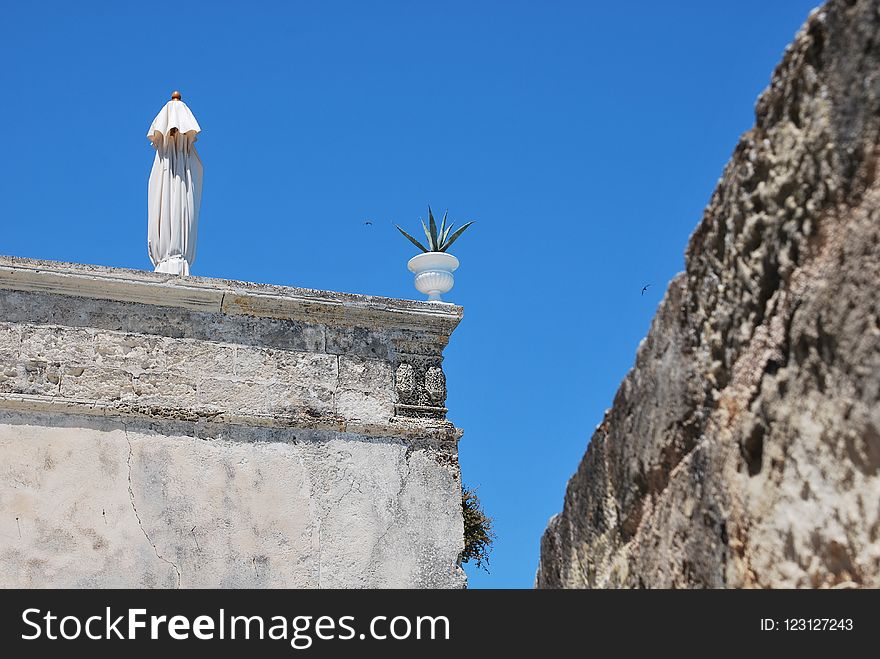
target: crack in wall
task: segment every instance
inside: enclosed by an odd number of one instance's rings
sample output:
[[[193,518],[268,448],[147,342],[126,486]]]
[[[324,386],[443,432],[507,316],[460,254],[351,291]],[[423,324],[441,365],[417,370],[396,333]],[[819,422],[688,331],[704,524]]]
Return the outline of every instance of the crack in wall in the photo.
[[[318,550],[317,549],[318,556],[318,564],[317,587],[318,589],[322,588],[322,542],[321,538],[322,516],[318,516],[317,522]]]
[[[175,563],[161,555],[158,550],[156,544],[152,541],[144,527],[136,507],[132,482],[132,475],[131,460],[133,453],[133,447],[129,437],[126,424],[122,424],[129,450],[127,458],[127,476],[128,490],[131,506],[138,523],[140,529],[145,538],[151,546],[157,558],[162,561],[173,567],[177,575],[177,588],[181,588],[181,573],[180,569]]]
[[[330,514],[355,488],[355,477],[347,478],[345,477],[350,474],[350,464],[346,464],[342,470],[341,475],[328,489],[328,495],[334,485],[340,483],[345,479],[348,483],[348,488],[335,501],[328,505],[322,503],[321,508],[316,519],[318,544],[317,551],[318,574],[317,575],[317,588],[322,588],[323,567],[322,542],[322,532],[323,522],[326,516]],[[346,454],[350,461],[352,455]]]
[[[398,527],[398,517],[403,512],[403,508],[401,504],[401,498],[407,485],[411,471],[410,457],[413,451],[411,446],[407,446],[402,460],[397,463],[398,472],[400,479],[398,490],[392,502],[392,506],[391,519],[388,525],[377,539],[373,551],[382,552],[385,540],[392,530]],[[401,461],[404,467],[402,473],[400,470]]]

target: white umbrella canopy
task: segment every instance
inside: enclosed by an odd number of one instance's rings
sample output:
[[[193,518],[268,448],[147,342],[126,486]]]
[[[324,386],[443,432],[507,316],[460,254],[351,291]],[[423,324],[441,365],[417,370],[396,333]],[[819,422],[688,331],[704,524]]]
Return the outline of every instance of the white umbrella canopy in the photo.
[[[178,92],[174,92],[171,99],[154,119],[147,135],[156,151],[148,187],[148,251],[156,272],[184,275],[188,275],[195,256],[200,202],[202,189],[203,167],[194,145],[200,126]]]

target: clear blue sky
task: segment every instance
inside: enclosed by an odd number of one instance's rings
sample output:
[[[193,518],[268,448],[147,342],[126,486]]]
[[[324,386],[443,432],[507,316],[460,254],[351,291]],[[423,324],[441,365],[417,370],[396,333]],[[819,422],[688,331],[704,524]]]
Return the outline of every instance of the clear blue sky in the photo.
[[[446,353],[450,419],[466,431],[460,446],[464,481],[476,486],[499,535],[488,574],[468,568],[471,587],[531,587],[542,533],[550,516],[560,510],[565,486],[635,355],[670,278],[683,268],[683,249],[740,134],[752,125],[754,102],[814,0],[703,2],[170,2],[7,2],[0,28],[0,113],[6,147],[0,166],[0,254],[149,269],[146,245],[146,191],[153,154],[145,131],[173,89],[179,89],[203,128],[198,145],[206,171],[195,274],[416,299],[406,262],[415,250],[391,228],[394,221],[415,231],[428,203],[457,221],[478,220],[452,249],[462,262],[450,300],[465,306],[465,316]]]

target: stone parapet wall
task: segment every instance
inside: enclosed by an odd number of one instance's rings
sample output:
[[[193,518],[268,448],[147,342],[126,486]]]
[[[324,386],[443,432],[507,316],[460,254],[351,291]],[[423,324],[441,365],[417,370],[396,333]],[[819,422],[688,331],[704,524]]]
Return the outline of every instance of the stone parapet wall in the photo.
[[[5,476],[0,483],[0,584],[8,586],[462,586],[465,580],[457,562],[462,543],[457,442],[461,432],[446,420],[442,352],[463,311],[454,305],[407,301],[220,280],[0,257],[0,450]]]

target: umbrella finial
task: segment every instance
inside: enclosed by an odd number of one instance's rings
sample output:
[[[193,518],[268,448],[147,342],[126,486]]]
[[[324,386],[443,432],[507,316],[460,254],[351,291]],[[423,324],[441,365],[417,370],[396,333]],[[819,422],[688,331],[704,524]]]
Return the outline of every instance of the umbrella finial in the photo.
[[[182,97],[180,92],[176,90],[172,92],[171,96],[171,100],[176,100],[181,101]]]

